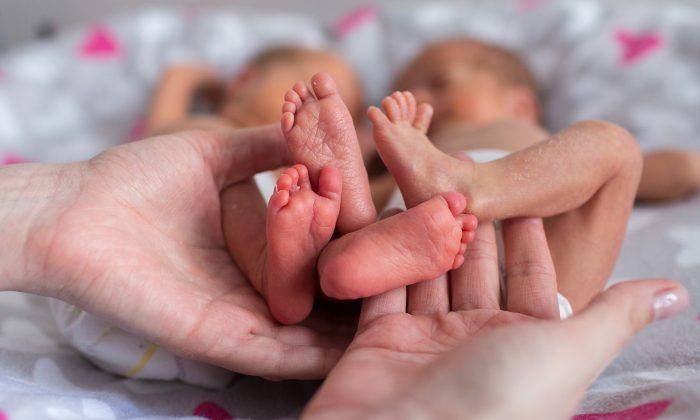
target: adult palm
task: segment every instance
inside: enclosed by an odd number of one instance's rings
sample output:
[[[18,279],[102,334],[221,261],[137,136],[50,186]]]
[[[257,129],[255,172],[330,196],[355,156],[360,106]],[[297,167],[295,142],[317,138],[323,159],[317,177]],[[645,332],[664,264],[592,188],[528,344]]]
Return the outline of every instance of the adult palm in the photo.
[[[634,333],[653,320],[675,315],[687,306],[687,294],[679,285],[669,280],[630,282],[612,288],[599,296],[585,311],[563,322],[552,320],[558,318],[555,273],[540,220],[521,219],[504,222],[507,282],[507,311],[499,309],[499,284],[494,234],[491,226],[480,226],[461,269],[451,274],[450,284],[444,279],[396,290],[365,301],[356,337],[305,411],[306,418],[508,418],[559,419],[572,414],[586,389],[614,355]],[[653,312],[669,302],[675,303],[661,312]]]
[[[468,249],[463,267],[451,273],[451,279],[442,278],[389,292],[365,301],[357,333],[345,354],[307,410],[308,415],[354,413],[386,405],[388,401],[398,401],[408,389],[421,381],[425,369],[461,343],[483,331],[499,326],[536,319],[526,314],[547,318],[555,316],[556,306],[554,270],[547,249],[540,220],[523,220],[508,222],[504,228],[506,237],[519,236],[513,246],[507,247],[508,274],[513,283],[530,280],[534,271],[537,275],[534,294],[527,296],[512,296],[509,303],[511,308],[528,308],[521,313],[500,311],[498,268],[494,230],[490,224],[479,226],[475,240]],[[528,243],[516,242],[524,235],[529,235]]]
[[[220,195],[222,190],[259,172],[281,166],[288,161],[284,141],[278,127],[268,127],[230,132],[195,132],[156,138],[114,148],[86,162],[51,168],[55,194],[29,235],[31,248],[43,267],[40,275],[51,282],[46,294],[65,300],[184,356],[222,366],[241,373],[277,378],[316,378],[324,376],[340,355],[347,340],[300,326],[282,327],[273,320],[264,301],[238,269],[229,254],[222,231]],[[33,168],[39,172],[50,171],[42,166]]]

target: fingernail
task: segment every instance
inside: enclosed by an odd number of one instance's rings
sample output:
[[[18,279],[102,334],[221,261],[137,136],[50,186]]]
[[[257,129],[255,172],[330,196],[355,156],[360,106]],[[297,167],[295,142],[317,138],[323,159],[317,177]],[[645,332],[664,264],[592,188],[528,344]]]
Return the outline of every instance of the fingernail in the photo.
[[[674,288],[676,289],[667,290],[657,293],[654,297],[653,303],[654,319],[655,321],[670,318],[680,313],[686,309],[689,301],[687,291],[683,288]]]

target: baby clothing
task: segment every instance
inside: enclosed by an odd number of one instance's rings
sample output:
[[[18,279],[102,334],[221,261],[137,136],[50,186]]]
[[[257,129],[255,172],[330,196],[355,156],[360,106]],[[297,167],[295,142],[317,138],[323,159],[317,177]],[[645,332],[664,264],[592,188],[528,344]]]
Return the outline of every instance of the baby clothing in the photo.
[[[495,149],[477,149],[461,152],[478,163],[483,163],[499,159],[504,157],[511,153],[510,151]],[[502,298],[505,299],[505,264],[503,248],[503,240],[499,222],[495,221],[497,245],[498,247],[498,259]],[[560,318],[565,319],[572,315],[573,311],[570,303],[566,297],[559,293],[557,294]],[[397,208],[406,210],[406,206],[399,190],[395,189],[385,208],[388,209]]]
[[[190,384],[212,388],[225,388],[234,377],[234,373],[222,368],[211,366],[204,363],[181,358],[153,343],[120,329],[97,317],[89,314],[72,305],[53,299],[49,299],[50,308],[55,318],[59,330],[72,346],[90,361],[104,370],[124,377],[140,379],[171,380],[180,380]]]

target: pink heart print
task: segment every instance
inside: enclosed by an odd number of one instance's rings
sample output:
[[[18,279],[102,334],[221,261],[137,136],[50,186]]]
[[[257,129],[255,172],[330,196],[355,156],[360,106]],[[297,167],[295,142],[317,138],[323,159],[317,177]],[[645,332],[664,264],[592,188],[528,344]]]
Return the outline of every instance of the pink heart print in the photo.
[[[9,418],[4,412],[0,411],[0,420],[9,420]]]
[[[211,401],[207,401],[198,405],[193,411],[193,415],[205,418],[209,420],[230,420],[234,418],[228,411],[216,403]]]
[[[88,59],[103,58],[117,58],[121,53],[122,49],[120,43],[107,27],[102,25],[94,25],[87,34],[80,47],[80,52],[83,57]]]
[[[633,64],[653,52],[659,49],[663,46],[663,38],[660,34],[651,32],[639,34],[635,34],[623,29],[618,29],[615,33],[615,38],[622,49],[621,62],[623,66],[628,66]]]
[[[17,155],[11,154],[6,154],[1,157],[0,158],[0,165],[9,165],[14,164],[29,163],[30,161]],[[0,420],[2,420],[1,416]]]
[[[660,400],[616,412],[600,413],[582,414],[574,416],[572,420],[652,420],[656,419],[663,414],[673,401],[670,400]]]
[[[377,19],[379,15],[377,8],[367,5],[351,12],[340,18],[336,23],[334,27],[334,33],[339,38],[345,37],[352,32],[366,23]]]
[[[147,121],[145,116],[141,116],[133,122],[132,126],[129,130],[126,141],[129,142],[144,139],[147,133]]]
[[[550,0],[516,0],[516,9],[522,11],[529,11],[534,10],[542,6]]]

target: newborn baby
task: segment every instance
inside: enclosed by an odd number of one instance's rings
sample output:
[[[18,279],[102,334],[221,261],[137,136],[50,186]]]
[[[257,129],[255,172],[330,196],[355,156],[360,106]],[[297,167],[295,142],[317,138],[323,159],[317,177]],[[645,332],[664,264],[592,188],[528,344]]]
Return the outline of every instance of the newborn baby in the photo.
[[[593,121],[578,123],[551,137],[539,125],[539,105],[535,81],[525,63],[512,52],[474,40],[457,39],[440,42],[431,46],[414,59],[399,76],[396,85],[399,89],[414,92],[397,92],[382,102],[386,115],[376,108],[370,109],[369,116],[374,125],[374,135],[379,154],[396,181],[409,208],[441,191],[458,191],[467,197],[467,211],[477,216],[480,223],[523,216],[544,217],[547,236],[557,273],[559,291],[570,300],[574,309],[581,309],[602,289],[612,270],[619,251],[640,178],[641,158],[637,144],[625,130],[608,123]],[[448,155],[458,151],[467,151],[470,159]]]
[[[435,117],[431,127],[431,134],[436,143],[440,143],[437,137],[445,138],[462,139],[458,132],[471,131],[508,122],[538,126],[541,119],[540,106],[537,84],[526,63],[511,51],[472,39],[456,39],[437,43],[429,47],[408,66],[396,81],[396,88],[414,91],[420,101],[426,101],[435,107]],[[664,201],[682,198],[700,188],[700,154],[689,150],[662,149],[644,155],[643,173],[637,194],[638,201]],[[469,149],[485,147],[515,150],[528,146],[532,138],[522,142],[500,135],[479,141],[473,135]]]

